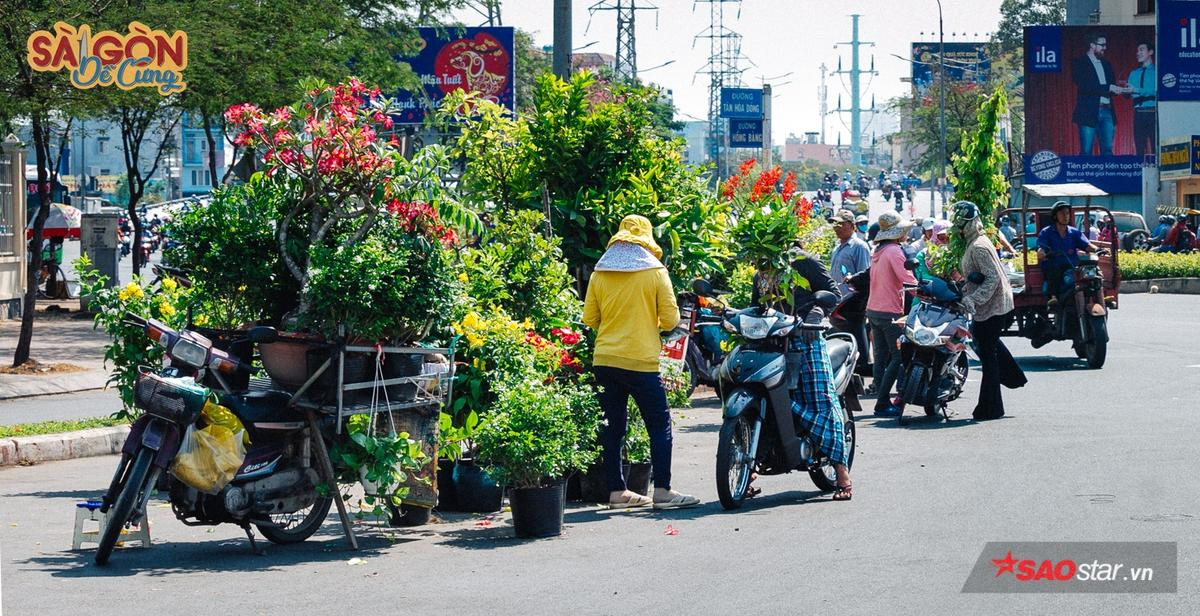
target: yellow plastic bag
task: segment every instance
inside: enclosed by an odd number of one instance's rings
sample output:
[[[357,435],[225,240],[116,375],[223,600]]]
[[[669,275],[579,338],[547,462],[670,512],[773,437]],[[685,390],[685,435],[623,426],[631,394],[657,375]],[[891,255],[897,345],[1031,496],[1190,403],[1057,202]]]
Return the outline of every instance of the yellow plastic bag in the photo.
[[[235,433],[222,426],[213,424],[201,429],[190,426],[170,469],[171,473],[186,484],[202,492],[216,494],[233,479],[245,459],[245,450],[242,443],[242,432]]]
[[[251,442],[248,434],[239,418],[228,408],[207,400],[201,412],[201,418],[205,420],[206,424],[222,426],[233,433],[237,433],[241,432],[243,435],[243,445],[248,446]]]

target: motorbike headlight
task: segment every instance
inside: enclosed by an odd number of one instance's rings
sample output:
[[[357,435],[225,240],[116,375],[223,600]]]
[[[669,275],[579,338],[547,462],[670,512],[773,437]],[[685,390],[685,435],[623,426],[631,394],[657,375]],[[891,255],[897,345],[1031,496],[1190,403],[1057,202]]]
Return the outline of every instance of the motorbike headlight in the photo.
[[[741,334],[748,339],[756,340],[765,338],[776,320],[774,317],[768,317],[762,318],[743,315],[740,320]]]
[[[179,338],[169,351],[172,358],[195,368],[200,368],[205,366],[208,353],[207,349],[201,345],[183,338]]]
[[[929,346],[933,345],[937,342],[938,336],[934,330],[926,328],[921,328],[913,331],[913,341],[917,344],[924,346]]]

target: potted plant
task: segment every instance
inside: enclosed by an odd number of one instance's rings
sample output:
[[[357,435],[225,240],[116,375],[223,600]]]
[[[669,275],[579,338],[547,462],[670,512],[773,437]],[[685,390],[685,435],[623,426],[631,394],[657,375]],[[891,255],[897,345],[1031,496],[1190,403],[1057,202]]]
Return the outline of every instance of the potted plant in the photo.
[[[401,500],[408,495],[408,488],[403,486],[411,474],[418,473],[428,461],[418,442],[410,438],[407,432],[391,432],[384,421],[376,420],[373,424],[371,414],[352,415],[345,423],[349,439],[337,441],[331,453],[331,458],[338,470],[338,483],[359,483],[363,486],[365,494],[363,502],[373,507],[372,514],[378,517],[389,515],[391,511],[401,505]]]
[[[586,467],[597,455],[595,435],[599,414],[591,387],[569,387],[561,384],[527,380],[501,388],[491,415],[475,435],[479,457],[487,462],[487,471],[509,488],[515,536],[520,537],[547,537],[561,534],[564,506],[563,479],[572,471]]]

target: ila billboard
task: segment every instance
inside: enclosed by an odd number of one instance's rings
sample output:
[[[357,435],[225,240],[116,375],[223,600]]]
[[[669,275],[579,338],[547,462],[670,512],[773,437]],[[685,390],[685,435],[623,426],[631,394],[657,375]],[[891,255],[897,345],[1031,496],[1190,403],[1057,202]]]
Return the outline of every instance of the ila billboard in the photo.
[[[1025,28],[1025,183],[1090,183],[1110,193],[1140,193],[1142,162],[1156,154],[1157,88],[1153,56],[1155,31],[1153,26],[1037,26]]]
[[[1158,35],[1157,63],[1160,82],[1159,97],[1161,101],[1200,101],[1200,0],[1159,0],[1157,7]]]
[[[485,99],[515,110],[514,97],[515,86],[514,71],[514,28],[508,27],[434,28],[422,27],[417,30],[421,38],[420,51],[414,56],[396,58],[409,64],[419,79],[423,90],[418,92],[402,91],[395,95],[396,105],[401,111],[393,117],[397,123],[418,124],[424,120],[426,112],[436,107],[447,93],[457,90],[476,91]]]

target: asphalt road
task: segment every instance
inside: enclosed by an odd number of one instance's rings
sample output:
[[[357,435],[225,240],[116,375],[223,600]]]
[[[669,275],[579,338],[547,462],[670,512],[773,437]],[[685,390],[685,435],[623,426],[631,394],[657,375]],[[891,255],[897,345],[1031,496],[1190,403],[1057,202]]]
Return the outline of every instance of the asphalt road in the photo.
[[[677,414],[674,487],[700,496],[705,505],[688,511],[609,514],[572,503],[563,537],[537,541],[513,540],[505,513],[491,526],[479,526],[482,516],[455,515],[418,529],[390,530],[360,524],[362,552],[348,552],[332,515],[320,535],[302,545],[268,548],[267,556],[253,556],[237,527],[193,528],[179,524],[163,504],[150,508],[155,546],[118,551],[106,570],[91,566],[91,551],[69,552],[75,501],[101,493],[117,460],[114,456],[0,470],[0,576],[5,614],[129,614],[328,613],[337,611],[486,614],[662,614],[793,613],[895,614],[1200,613],[1200,474],[1196,473],[1195,436],[1200,430],[1195,400],[1200,375],[1200,351],[1190,343],[1200,325],[1200,297],[1139,295],[1125,297],[1109,323],[1112,339],[1107,365],[1101,371],[1086,371],[1063,342],[1034,351],[1021,339],[1009,343],[1032,378],[1028,387],[1005,393],[1010,418],[978,425],[968,421],[978,382],[953,407],[961,415],[944,424],[917,420],[900,429],[894,421],[860,417],[854,501],[839,504],[816,492],[806,475],[762,477],[763,496],[728,514],[717,503],[712,468],[719,414],[711,402]],[[1154,595],[1054,594],[963,594],[962,586],[987,541],[1177,541],[1180,570],[1177,593]]]

